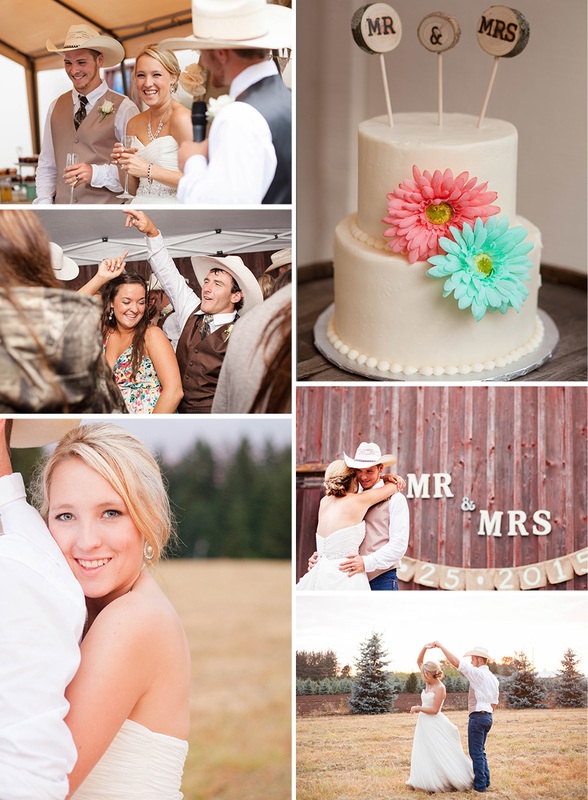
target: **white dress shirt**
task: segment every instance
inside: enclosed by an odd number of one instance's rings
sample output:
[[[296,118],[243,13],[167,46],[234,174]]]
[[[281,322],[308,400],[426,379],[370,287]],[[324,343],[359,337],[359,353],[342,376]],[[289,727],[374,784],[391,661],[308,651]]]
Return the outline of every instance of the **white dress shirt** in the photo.
[[[473,690],[475,698],[475,707],[470,707],[470,712],[493,712],[493,705],[497,705],[499,700],[499,682],[495,675],[491,673],[487,665],[476,667],[464,659],[461,659],[457,669],[470,682],[470,689]]]
[[[62,165],[59,175],[55,159],[51,127],[51,117],[58,98],[50,106],[46,121],[36,175],[36,188],[37,196],[33,204],[52,204],[57,180],[61,178],[65,165]],[[91,186],[98,188],[107,188],[113,192],[122,191],[117,166],[108,164],[92,165],[92,173]],[[122,142],[126,131],[128,121],[140,112],[137,107],[129,98],[125,97],[115,114],[114,127],[117,140]],[[88,102],[86,109],[88,114],[110,88],[103,80],[98,87],[86,95]],[[76,89],[72,89],[73,107],[73,115],[80,108],[79,95]]]
[[[70,731],[63,720],[70,706],[64,696],[65,689],[77,671],[80,661],[79,645],[85,620],[84,595],[41,517],[27,502],[22,478],[18,473],[0,477],[0,798],[6,800],[63,800],[69,791],[68,776],[76,763],[77,753]]]
[[[274,177],[277,165],[277,158],[270,129],[267,122],[260,112],[246,102],[234,102],[221,107],[210,126],[208,160],[203,155],[195,155],[189,158],[184,167],[184,176],[179,182],[177,196],[181,203],[202,205],[211,204],[261,204]],[[229,96],[235,99],[251,86],[266,77],[279,73],[273,61],[264,61],[245,68],[232,82],[229,89]]]
[[[200,309],[200,300],[193,290],[187,285],[183,277],[175,265],[165,246],[163,238],[160,233],[157,237],[146,237],[148,260],[153,271],[175,310],[178,328],[181,332],[189,318],[194,314],[200,315],[204,313]],[[211,333],[223,325],[232,322],[237,315],[237,311],[214,315],[210,327]]]
[[[375,552],[363,556],[365,571],[370,572],[378,570],[388,570],[399,567],[408,546],[409,534],[409,509],[405,495],[397,491],[388,501],[389,513],[389,542]],[[385,485],[381,479],[373,488],[378,488]],[[359,491],[363,491],[360,485]]]

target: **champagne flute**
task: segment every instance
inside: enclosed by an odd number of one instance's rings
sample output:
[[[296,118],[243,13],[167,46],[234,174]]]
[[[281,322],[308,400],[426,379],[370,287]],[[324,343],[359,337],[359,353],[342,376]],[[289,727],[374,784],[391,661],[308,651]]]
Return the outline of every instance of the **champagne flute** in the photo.
[[[74,165],[79,162],[79,156],[75,153],[66,153],[66,166],[68,167]],[[74,196],[74,186],[73,183],[70,187],[70,199],[69,203],[72,204]]]
[[[124,153],[133,153],[133,141],[134,137],[126,135],[123,137]],[[121,195],[117,195],[117,198],[125,200],[133,199],[134,195],[130,194],[128,191],[128,171],[125,171],[125,182],[124,191]]]

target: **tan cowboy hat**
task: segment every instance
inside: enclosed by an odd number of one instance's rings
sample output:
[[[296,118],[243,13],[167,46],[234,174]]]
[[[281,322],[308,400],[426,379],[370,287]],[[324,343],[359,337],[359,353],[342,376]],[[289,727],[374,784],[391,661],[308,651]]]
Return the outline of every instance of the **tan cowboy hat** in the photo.
[[[67,432],[80,425],[82,419],[32,419],[14,418],[10,444],[11,448],[20,449],[44,446],[59,441]]]
[[[218,268],[230,274],[238,283],[243,295],[243,305],[239,313],[241,317],[253,307],[263,301],[263,295],[256,278],[239,256],[216,257],[212,256],[191,256],[192,265],[201,288],[205,278],[212,269]]]
[[[64,254],[62,248],[54,242],[49,243],[51,254],[52,267],[55,275],[59,280],[66,281],[75,279],[79,273],[79,268],[75,261]]]
[[[274,252],[271,256],[271,265],[265,270],[266,274],[283,266],[292,264],[292,250],[290,248]]]
[[[490,654],[486,648],[479,646],[475,646],[473,649],[465,653],[463,657],[472,656],[476,656],[491,660]]]
[[[253,48],[272,49],[292,48],[294,20],[291,8],[268,3],[264,0],[192,0],[192,21],[194,36],[177,39],[166,39],[159,43],[159,48],[169,50],[192,49],[197,51],[205,49],[249,49]]]
[[[103,67],[112,67],[121,63],[125,57],[125,51],[121,43],[111,37],[103,35],[87,24],[71,25],[63,44],[60,48],[47,38],[46,45],[47,50],[51,52],[63,53],[79,49],[91,49],[100,52],[104,57]]]
[[[397,460],[395,456],[390,454],[382,455],[378,444],[362,442],[357,448],[354,459],[344,453],[344,460],[348,467],[356,469],[363,469],[378,465],[389,466],[395,464]]]

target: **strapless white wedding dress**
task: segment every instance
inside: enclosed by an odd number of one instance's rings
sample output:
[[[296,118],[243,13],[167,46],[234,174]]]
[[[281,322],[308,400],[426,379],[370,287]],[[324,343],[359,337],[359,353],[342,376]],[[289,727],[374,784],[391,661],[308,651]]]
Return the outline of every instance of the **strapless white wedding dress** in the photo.
[[[296,586],[297,591],[343,590],[348,591],[370,591],[369,582],[365,572],[355,574],[351,577],[339,570],[339,565],[347,556],[358,554],[359,547],[365,537],[365,522],[362,521],[356,525],[340,529],[326,537],[316,536],[316,541],[318,560],[314,567],[302,577]]]
[[[136,155],[148,162],[166,169],[179,171],[178,162],[178,144],[174,137],[170,135],[159,137],[145,146],[135,137],[134,146],[139,148]],[[130,204],[178,203],[177,196],[177,189],[165,185],[154,180],[150,185],[147,178],[141,178],[134,200]]]
[[[138,723],[127,719],[102,757],[72,797],[72,800],[182,800],[183,795],[180,790],[184,764],[188,750],[188,742],[167,735],[155,733]]]
[[[431,792],[468,791],[473,787],[473,772],[471,760],[464,754],[458,728],[440,711],[435,715],[419,712],[415,730],[411,760],[411,770],[409,779],[406,783],[416,789],[421,789]],[[421,694],[421,705],[432,707],[434,702],[434,693],[423,690]]]

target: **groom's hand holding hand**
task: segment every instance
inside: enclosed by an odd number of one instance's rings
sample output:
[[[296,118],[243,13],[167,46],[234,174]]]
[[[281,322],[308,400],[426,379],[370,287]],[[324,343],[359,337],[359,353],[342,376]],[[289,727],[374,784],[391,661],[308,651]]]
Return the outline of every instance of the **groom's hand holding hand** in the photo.
[[[65,181],[68,185],[76,187],[78,185],[91,182],[93,173],[92,165],[84,163],[76,163],[76,164],[66,167],[65,168],[63,176]]]
[[[386,483],[392,483],[396,485],[398,491],[401,492],[406,488],[406,481],[399,475],[392,475],[386,474],[382,476],[382,480]]]
[[[365,565],[362,556],[358,555],[349,555],[341,563],[339,567],[340,571],[347,573],[350,578],[351,576],[365,571]]]

